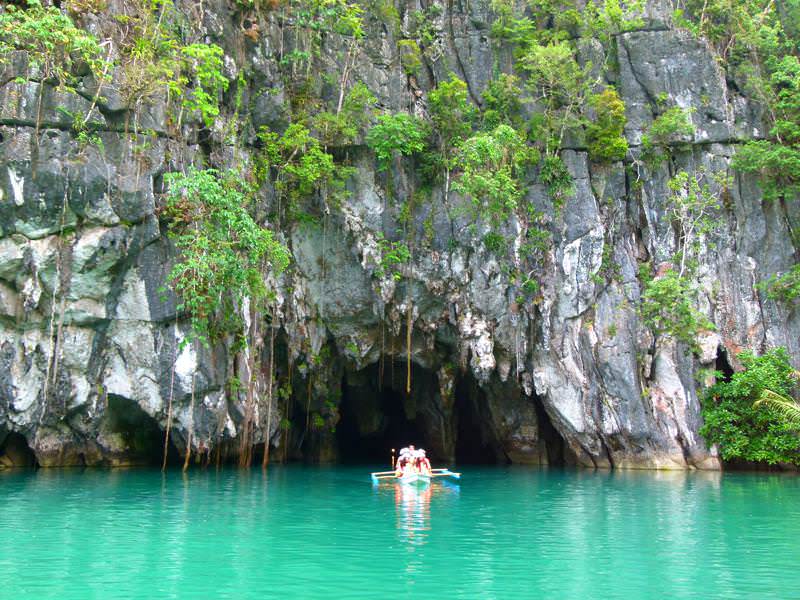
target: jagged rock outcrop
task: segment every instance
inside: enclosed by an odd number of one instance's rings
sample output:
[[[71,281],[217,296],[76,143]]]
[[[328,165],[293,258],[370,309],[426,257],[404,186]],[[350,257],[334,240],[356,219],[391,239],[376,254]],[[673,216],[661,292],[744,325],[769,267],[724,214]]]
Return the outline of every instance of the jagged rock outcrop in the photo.
[[[379,236],[393,237],[401,217],[371,152],[359,142],[344,149],[355,168],[346,200],[316,221],[291,223],[280,233],[293,255],[293,266],[277,283],[275,405],[267,422],[265,365],[260,372],[255,441],[270,440],[278,456],[336,460],[342,431],[367,438],[385,432],[391,412],[383,402],[403,402],[403,413],[438,459],[467,456],[466,445],[501,459],[531,463],[565,460],[582,465],[629,468],[719,468],[719,461],[699,435],[698,370],[734,359],[741,349],[783,345],[800,358],[800,323],[797,312],[766,298],[753,284],[792,265],[796,254],[788,230],[798,219],[781,204],[762,202],[756,179],[736,173],[725,197],[723,224],[699,259],[700,309],[717,327],[701,339],[699,355],[668,339],[655,339],[638,316],[640,262],[669,262],[677,239],[666,206],[670,174],[680,167],[727,171],[737,144],[764,132],[759,106],[740,94],[704,43],[670,27],[667,7],[651,1],[641,30],[617,35],[618,67],[611,76],[626,106],[626,136],[635,156],[658,97],[691,110],[695,134],[670,162],[659,165],[642,182],[625,164],[593,165],[580,143],[561,153],[575,184],[573,193],[559,212],[532,173],[525,201],[546,212],[553,240],[543,260],[541,291],[535,300],[519,302],[504,266],[482,242],[484,232],[462,212],[445,210],[441,187],[411,218],[421,240],[398,281],[380,270]],[[0,449],[0,464],[76,465],[125,464],[159,456],[171,404],[172,452],[183,453],[188,442],[199,455],[234,453],[245,409],[243,396],[229,385],[235,362],[230,346],[183,345],[189,329],[165,283],[174,253],[157,211],[164,173],[203,160],[220,167],[249,163],[257,127],[285,128],[291,114],[277,59],[282,23],[268,16],[259,35],[242,35],[246,10],[215,0],[191,21],[201,37],[226,48],[226,76],[249,75],[240,100],[228,93],[223,113],[212,128],[171,130],[163,101],[128,105],[111,84],[92,111],[94,83],[88,75],[79,94],[60,92],[50,85],[16,79],[26,68],[23,55],[5,65],[0,82]],[[487,0],[468,4],[445,3],[430,22],[437,42],[418,78],[406,75],[400,63],[395,32],[368,10],[366,37],[351,70],[375,94],[381,107],[424,114],[426,91],[452,71],[465,80],[475,102],[498,65],[508,65],[511,54],[492,45],[487,33],[493,17]],[[333,35],[323,41],[317,63],[325,74],[341,73],[344,49]],[[103,146],[81,144],[72,133],[72,115],[91,111]],[[115,0],[102,13],[83,15],[85,27],[99,32],[125,1]],[[398,168],[390,175],[397,196],[408,196],[413,174]],[[242,149],[227,144],[227,128],[236,120],[245,122]],[[519,243],[521,225],[512,218],[504,232]],[[420,6],[404,1],[398,7],[401,20]],[[265,188],[262,210],[266,215],[275,195]],[[411,393],[406,393],[406,368],[411,357]],[[616,276],[601,274],[610,260]]]

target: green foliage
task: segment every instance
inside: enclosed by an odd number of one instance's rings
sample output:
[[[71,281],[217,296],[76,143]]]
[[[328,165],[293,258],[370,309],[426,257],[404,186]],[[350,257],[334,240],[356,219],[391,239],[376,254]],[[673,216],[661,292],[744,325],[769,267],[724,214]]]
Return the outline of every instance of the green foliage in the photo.
[[[235,331],[241,327],[236,311],[245,296],[255,299],[265,296],[264,273],[267,269],[277,275],[289,264],[289,251],[273,237],[273,233],[255,223],[247,210],[253,191],[243,184],[241,176],[234,172],[220,173],[212,169],[198,170],[192,167],[187,173],[169,173],[164,177],[168,187],[164,214],[168,219],[170,235],[179,251],[179,257],[169,276],[169,282],[180,299],[179,309],[188,313],[195,337],[206,343],[217,338],[225,331]]]
[[[765,281],[758,284],[758,288],[766,291],[769,298],[786,302],[792,302],[800,297],[800,264],[796,264],[788,272],[778,275],[774,275]]]
[[[625,159],[628,149],[628,144],[624,134],[624,128],[626,123],[625,106],[615,89],[609,88],[600,93],[592,95],[589,100],[589,105],[595,110],[595,119],[587,125],[586,134],[589,154],[592,159],[601,162],[612,162]]]
[[[549,195],[553,201],[556,208],[560,208],[568,196],[573,193],[573,179],[565,164],[559,155],[547,155],[542,161],[540,167],[540,178],[542,182],[546,187]]]
[[[714,46],[724,67],[740,82],[750,97],[762,101],[770,126],[766,139],[749,142],[739,149],[733,160],[733,166],[740,171],[761,173],[766,199],[791,198],[800,192],[800,65],[798,57],[798,43],[800,7],[796,0],[772,3],[761,0],[686,0],[675,14],[676,23],[697,35],[707,38]]]
[[[278,171],[278,186],[283,191],[290,190],[300,196],[306,196],[314,192],[320,182],[329,179],[334,173],[333,157],[322,150],[318,140],[312,136],[309,130],[301,124],[291,124],[281,137],[263,127],[258,136],[264,145],[264,155],[269,165]]]
[[[446,160],[449,156],[453,148],[470,135],[477,111],[469,100],[466,83],[452,73],[447,81],[442,82],[428,94],[428,106],[430,115],[436,131],[440,137],[442,150]]]
[[[494,224],[502,223],[516,209],[523,194],[523,185],[521,179],[526,168],[534,157],[521,134],[508,125],[501,124],[491,131],[476,133],[460,145],[456,163],[461,173],[454,183],[455,190],[472,198],[473,206],[477,214],[485,216]]]
[[[62,89],[73,90],[77,82],[79,64],[85,64],[97,79],[101,77],[105,67],[105,62],[102,57],[102,49],[94,36],[75,26],[71,19],[54,6],[43,7],[39,0],[27,0],[27,8],[21,8],[7,3],[0,14],[0,64],[7,62],[14,51],[22,51],[26,53],[29,67],[33,70],[27,76],[34,79],[55,80]]]
[[[800,405],[795,400],[774,392],[771,390],[765,389],[758,400],[753,404],[754,408],[767,407],[774,409],[786,422],[790,423],[795,430],[800,431]]]
[[[438,37],[438,33],[434,24],[436,18],[442,14],[442,9],[441,5],[434,3],[430,3],[421,10],[414,10],[409,16],[409,24],[411,33],[419,44],[420,48],[424,48],[423,54],[433,62],[437,59],[437,55],[436,42]]]
[[[326,200],[330,199],[335,203],[340,202],[347,194],[345,184],[347,179],[352,173],[352,169],[335,163],[333,155],[325,151],[316,137],[302,124],[294,123],[288,127],[281,137],[265,128],[260,129],[259,138],[264,147],[257,164],[256,175],[257,180],[262,182],[268,178],[271,172],[275,176],[274,183],[280,198],[286,197],[294,217],[300,218],[299,201],[320,192]]]
[[[211,126],[218,115],[222,93],[228,88],[229,82],[223,73],[223,50],[215,44],[185,43],[182,37],[182,15],[171,0],[139,0],[130,4],[130,11],[116,17],[119,24],[128,33],[120,40],[120,91],[127,104],[135,107],[145,102],[158,101],[165,97],[176,124],[180,125],[185,113],[196,113],[206,126]]]
[[[657,335],[666,335],[684,343],[692,348],[696,347],[696,337],[700,330],[713,330],[713,324],[694,308],[697,293],[690,280],[670,267],[658,277],[645,279],[640,308],[640,314],[645,324]]]
[[[584,36],[588,35],[599,39],[608,44],[614,35],[642,28],[646,22],[640,16],[645,10],[645,0],[635,0],[622,3],[618,0],[604,0],[600,3],[589,0],[583,12],[583,17],[585,25]]]
[[[534,279],[528,276],[521,284],[521,289],[527,296],[531,297],[535,296],[539,293],[540,289],[540,284]]]
[[[690,142],[695,130],[691,120],[691,110],[675,106],[666,110],[655,119],[647,131],[642,137],[642,146],[646,154],[650,155],[655,159],[662,157],[664,153],[668,153],[670,146],[685,144]]]
[[[397,46],[401,65],[404,71],[408,75],[417,75],[421,69],[423,64],[422,59],[422,54],[419,46],[416,40],[407,39],[397,41]]]
[[[492,7],[496,15],[491,31],[491,36],[497,41],[512,44],[524,50],[534,43],[549,44],[580,38],[595,38],[606,44],[610,44],[614,35],[643,27],[644,21],[638,15],[643,12],[644,2],[639,0],[622,4],[617,0],[588,1],[579,3],[568,0],[529,0],[519,5],[528,8],[524,15],[517,14],[517,4],[512,0],[492,0]]]
[[[797,194],[800,188],[800,145],[796,146],[784,145],[780,143],[767,140],[756,140],[747,143],[740,147],[734,157],[732,165],[735,169],[745,172],[756,172],[764,176],[764,199],[769,200],[775,200],[790,194]]]
[[[181,48],[181,54],[183,58],[185,77],[188,81],[194,82],[194,87],[182,94],[182,106],[189,111],[199,111],[206,126],[211,126],[219,113],[219,102],[221,93],[228,89],[229,81],[222,73],[224,52],[220,47],[213,44],[206,44],[196,43]]]
[[[682,276],[694,269],[696,258],[702,249],[711,247],[705,238],[720,226],[720,195],[728,185],[728,181],[724,174],[719,173],[708,176],[702,169],[690,174],[686,171],[679,171],[667,184],[671,192],[669,210],[670,216],[678,231],[677,250],[673,260],[680,263],[680,275]]]
[[[800,436],[798,432],[798,424],[781,413],[779,409],[768,403],[758,406],[753,405],[770,393],[789,399],[797,392],[797,372],[790,366],[788,353],[782,348],[775,348],[758,357],[747,351],[738,356],[745,370],[734,374],[729,382],[720,382],[711,387],[704,396],[702,407],[704,424],[699,431],[709,443],[718,445],[722,458],[726,460],[738,459],[773,464],[781,462],[786,463],[800,464]]]
[[[399,156],[410,156],[421,153],[427,148],[427,139],[429,135],[429,128],[423,121],[407,113],[384,114],[378,117],[378,121],[367,133],[366,142],[375,153],[380,171],[387,170],[391,165],[392,161]]]
[[[797,195],[800,191],[800,60],[797,56],[791,55],[768,62],[771,73],[768,83],[769,103],[774,116],[773,125],[769,133],[771,139],[753,141],[743,146],[734,157],[733,164],[734,168],[747,172],[758,172],[764,176],[765,185],[765,198],[772,199]]]
[[[372,113],[377,100],[365,84],[357,82],[343,99],[341,110],[337,113],[329,111],[322,111],[314,115],[310,120],[313,130],[318,134],[320,142],[324,146],[342,146],[352,144],[365,129],[372,117]]]
[[[590,96],[590,92],[602,79],[602,74],[616,48],[615,35],[642,26],[643,1],[593,0],[577,3],[566,0],[528,0],[521,4],[513,0],[492,0],[491,5],[496,17],[490,32],[496,43],[513,46],[519,69],[526,74],[525,88],[529,95],[523,101],[534,102],[539,110],[530,120],[528,136],[543,157],[540,178],[547,187],[556,207],[560,207],[573,188],[571,178],[559,155],[568,134],[579,139],[582,128],[586,125],[590,154],[595,161],[612,161],[624,159],[627,152],[627,143],[623,135],[625,122],[624,105],[613,90]],[[504,76],[489,85],[484,93],[486,108],[484,119],[489,127],[501,123],[514,124],[511,116],[521,106],[520,93],[513,76]],[[594,78],[594,66],[589,62],[579,63],[576,57],[577,40],[583,38],[600,39],[604,52],[602,64],[596,65],[601,76]],[[590,106],[594,109],[595,121],[587,123],[586,112]]]
[[[519,78],[514,75],[502,73],[496,78],[489,81],[483,93],[483,108],[482,119],[485,128],[491,129],[502,123],[513,126],[517,125],[515,117],[519,114],[522,104],[520,99],[523,93],[519,85]]]
[[[367,9],[367,13],[377,16],[380,21],[386,25],[390,32],[395,32],[399,31],[402,25],[401,17],[397,8],[394,3],[394,0],[369,0],[369,4]]]
[[[517,46],[525,47],[532,40],[536,38],[537,30],[533,20],[526,16],[518,16],[516,13],[514,0],[491,0],[491,6],[496,15],[492,24],[491,31],[492,39]]]
[[[543,110],[531,120],[530,138],[534,140],[544,157],[540,171],[540,178],[547,187],[556,206],[560,207],[571,190],[571,176],[558,155],[567,130],[577,130],[585,123],[581,111],[589,86],[590,63],[580,67],[569,43],[561,41],[544,45],[532,43],[521,58],[521,66],[528,74],[526,86]]]
[[[488,251],[500,256],[505,255],[508,249],[508,242],[504,236],[495,232],[489,232],[484,236],[483,241]]]
[[[377,240],[381,256],[380,262],[376,270],[376,274],[380,277],[390,274],[398,282],[402,277],[400,270],[401,266],[407,263],[411,258],[411,254],[407,245],[401,241],[396,242],[388,240],[380,233]]]
[[[667,183],[671,193],[669,200],[669,214],[677,231],[676,251],[672,258],[678,269],[671,266],[655,278],[651,278],[646,267],[640,273],[644,286],[641,302],[640,313],[644,322],[657,335],[667,335],[685,343],[695,349],[697,334],[702,330],[714,330],[713,324],[694,308],[697,296],[694,273],[700,251],[710,246],[705,238],[720,225],[719,211],[720,207],[719,196],[728,182],[722,174],[707,175],[701,170],[691,173],[681,171]]]
[[[563,41],[546,45],[536,43],[531,45],[520,59],[520,66],[528,75],[526,86],[543,110],[531,133],[532,139],[539,141],[543,147],[545,154],[552,155],[560,148],[565,132],[571,128],[577,128],[582,125],[581,110],[586,95],[589,89],[589,74],[592,67],[591,63],[582,66],[577,63],[574,50],[569,43]]]
[[[279,15],[284,26],[284,35],[288,37],[287,45],[291,49],[281,57],[281,63],[291,69],[291,75],[299,76],[301,69],[305,70],[305,76],[309,75],[313,57],[319,56],[323,38],[327,35],[338,35],[357,42],[363,38],[363,8],[357,4],[341,0],[289,0],[280,6]]]

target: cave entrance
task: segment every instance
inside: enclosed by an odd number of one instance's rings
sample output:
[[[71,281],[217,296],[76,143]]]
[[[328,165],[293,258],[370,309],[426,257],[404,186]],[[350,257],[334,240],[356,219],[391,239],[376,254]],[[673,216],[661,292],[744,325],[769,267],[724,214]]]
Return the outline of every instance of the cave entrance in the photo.
[[[735,372],[729,359],[727,351],[724,347],[720,345],[717,350],[717,354],[715,360],[715,370],[721,374],[720,381],[727,382],[729,381]]]
[[[119,436],[124,446],[123,454],[125,460],[132,464],[149,465],[160,465],[163,459],[164,441],[164,432],[154,418],[149,415],[133,400],[120,396],[109,394],[106,412],[106,426],[111,433]],[[178,451],[170,440],[167,451],[167,462],[171,465],[181,464],[181,458]]]
[[[564,439],[553,424],[542,403],[538,396],[534,396],[535,400],[535,407],[538,420],[539,436],[543,440],[548,465],[562,467],[568,464],[575,464],[574,458],[569,453],[568,448]]]
[[[552,423],[539,396],[526,396],[520,386],[513,380],[502,381],[495,377],[482,386],[469,370],[460,375],[456,382],[453,412],[455,423],[455,461],[460,464],[506,465],[514,463],[518,464],[564,466],[569,459],[564,440]]]
[[[28,444],[26,438],[18,432],[9,432],[0,444],[0,468],[32,468],[37,466],[37,462],[35,454]]]
[[[455,461],[459,464],[483,464],[487,465],[510,464],[509,460],[493,433],[488,426],[492,419],[487,413],[487,405],[486,394],[480,387],[471,372],[468,371],[458,378],[455,390],[454,412],[456,421]]]
[[[392,449],[398,450],[407,444],[428,448],[430,435],[425,426],[423,410],[433,394],[438,394],[435,374],[415,364],[412,371],[413,377],[411,395],[405,392],[405,365],[386,364],[383,370],[377,363],[359,371],[345,373],[342,385],[341,416],[336,432],[340,461],[346,463],[384,464],[389,469]]]

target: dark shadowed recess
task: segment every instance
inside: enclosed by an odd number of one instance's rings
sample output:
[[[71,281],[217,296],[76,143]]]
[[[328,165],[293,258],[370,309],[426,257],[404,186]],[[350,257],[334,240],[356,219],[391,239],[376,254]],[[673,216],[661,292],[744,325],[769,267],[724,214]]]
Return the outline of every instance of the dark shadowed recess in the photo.
[[[729,381],[734,372],[731,362],[726,349],[719,345],[715,362],[715,370],[722,374],[721,381]]]
[[[164,442],[164,432],[155,419],[142,410],[136,402],[121,396],[109,395],[106,411],[106,423],[110,432],[120,435],[126,448],[125,454],[127,459],[133,464],[150,465],[160,465],[163,458]],[[168,446],[167,460],[169,465],[181,464],[181,458],[175,446],[170,442]]]
[[[29,446],[24,436],[16,432],[11,432],[6,434],[4,438],[0,434],[0,468],[29,468],[37,466],[35,454]]]
[[[488,410],[486,394],[478,385],[471,373],[458,377],[455,393],[454,412],[457,428],[455,451],[455,458],[458,463],[487,464],[506,464],[510,462],[490,426],[491,420]]]
[[[434,400],[428,396],[435,393],[435,376],[429,371],[414,365],[412,372],[412,394],[405,393],[406,372],[405,365],[398,363],[388,363],[383,366],[375,363],[358,372],[350,372],[345,375],[342,385],[341,418],[337,428],[337,439],[340,461],[347,463],[389,464],[391,459],[391,448],[398,449],[411,443],[418,447],[426,447],[428,441],[419,404],[425,404]],[[416,376],[418,382],[413,381]]]
[[[413,364],[411,392],[406,391],[406,363],[395,362],[383,365],[373,364],[357,372],[347,371],[343,379],[339,421],[335,430],[339,462],[351,463],[390,464],[392,449],[398,450],[408,444],[425,447],[433,463],[502,465],[511,463],[507,448],[509,432],[496,432],[487,393],[468,370],[456,375],[452,401],[443,401],[436,372]],[[517,393],[521,404],[534,402],[542,450],[546,455],[541,462],[553,465],[564,465],[564,441],[553,426],[539,400],[523,397],[519,388],[513,388],[509,393]],[[499,405],[494,411],[503,410]]]

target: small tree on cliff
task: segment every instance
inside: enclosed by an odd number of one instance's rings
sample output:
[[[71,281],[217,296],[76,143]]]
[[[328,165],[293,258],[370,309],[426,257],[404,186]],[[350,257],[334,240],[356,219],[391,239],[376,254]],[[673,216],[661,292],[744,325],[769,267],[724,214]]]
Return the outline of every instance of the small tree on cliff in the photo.
[[[179,309],[189,314],[194,336],[206,344],[223,333],[240,330],[237,308],[245,297],[256,299],[264,297],[267,292],[264,282],[265,275],[270,272],[278,275],[289,265],[288,249],[275,239],[272,231],[257,224],[247,211],[252,191],[235,172],[220,173],[214,169],[198,170],[192,167],[185,173],[170,173],[165,176],[168,188],[164,213],[169,220],[170,236],[180,253],[169,277],[170,284],[180,299]]]

